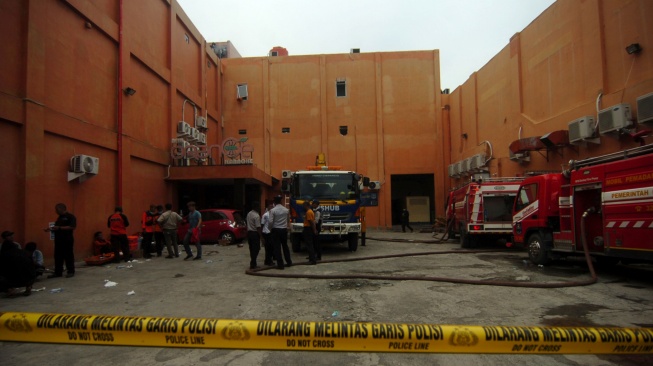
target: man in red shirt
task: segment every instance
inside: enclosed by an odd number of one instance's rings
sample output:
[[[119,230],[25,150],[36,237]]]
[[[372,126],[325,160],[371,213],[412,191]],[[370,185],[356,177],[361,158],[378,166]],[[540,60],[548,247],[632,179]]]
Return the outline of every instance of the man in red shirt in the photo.
[[[110,229],[110,239],[115,256],[114,257],[114,261],[118,264],[120,261],[120,251],[122,250],[124,262],[130,261],[131,257],[126,229],[129,225],[129,222],[127,218],[123,213],[122,207],[118,206],[114,209],[114,213],[108,219],[108,226]]]

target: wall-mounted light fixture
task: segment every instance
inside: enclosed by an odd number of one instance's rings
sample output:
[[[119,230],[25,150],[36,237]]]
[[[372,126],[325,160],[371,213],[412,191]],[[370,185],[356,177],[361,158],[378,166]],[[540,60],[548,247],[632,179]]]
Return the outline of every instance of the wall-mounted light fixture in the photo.
[[[464,139],[467,139],[468,138],[468,134],[466,133],[464,133],[460,136]]]
[[[342,136],[346,136],[348,133],[348,126],[339,126],[339,131]]]
[[[123,89],[124,94],[127,96],[133,96],[136,92],[136,90],[130,87],[126,87],[128,88]]]
[[[640,47],[639,43],[633,43],[625,48],[628,54],[637,54],[641,52],[642,50],[641,45]]]

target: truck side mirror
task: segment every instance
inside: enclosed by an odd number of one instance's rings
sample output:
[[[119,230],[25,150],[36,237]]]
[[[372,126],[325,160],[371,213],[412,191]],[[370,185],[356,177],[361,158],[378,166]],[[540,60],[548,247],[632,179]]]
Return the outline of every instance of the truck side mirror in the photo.
[[[368,177],[364,177],[363,180],[363,185],[364,187],[368,187],[370,182],[370,178]]]
[[[290,192],[290,184],[289,182],[284,180],[281,185],[281,191],[286,193]]]

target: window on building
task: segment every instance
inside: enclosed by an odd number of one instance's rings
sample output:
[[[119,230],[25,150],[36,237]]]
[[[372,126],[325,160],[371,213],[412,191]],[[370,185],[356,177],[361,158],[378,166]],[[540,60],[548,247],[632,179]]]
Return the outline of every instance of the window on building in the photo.
[[[186,34],[184,35],[185,39],[185,41],[188,45],[190,42],[190,38],[188,34]]]
[[[247,130],[245,129],[241,129],[237,132],[241,135],[245,135],[247,134]]]
[[[271,56],[278,56],[278,52],[276,51],[271,51]]]
[[[336,82],[336,96],[339,97],[345,97],[347,96],[346,89],[346,80],[344,79],[338,79]]]
[[[288,127],[283,127],[282,129],[282,133],[286,134],[290,133],[290,128]]]

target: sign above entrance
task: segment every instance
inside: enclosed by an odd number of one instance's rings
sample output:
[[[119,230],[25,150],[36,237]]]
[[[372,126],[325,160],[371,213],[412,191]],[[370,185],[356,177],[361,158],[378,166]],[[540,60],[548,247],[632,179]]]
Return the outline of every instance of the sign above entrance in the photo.
[[[246,144],[247,137],[238,138],[228,137],[221,144],[209,145],[196,145],[182,139],[174,139],[171,150],[171,156],[176,166],[182,166],[189,165],[191,159],[200,162],[208,162],[209,165],[253,165],[253,155],[254,147],[250,144]]]

